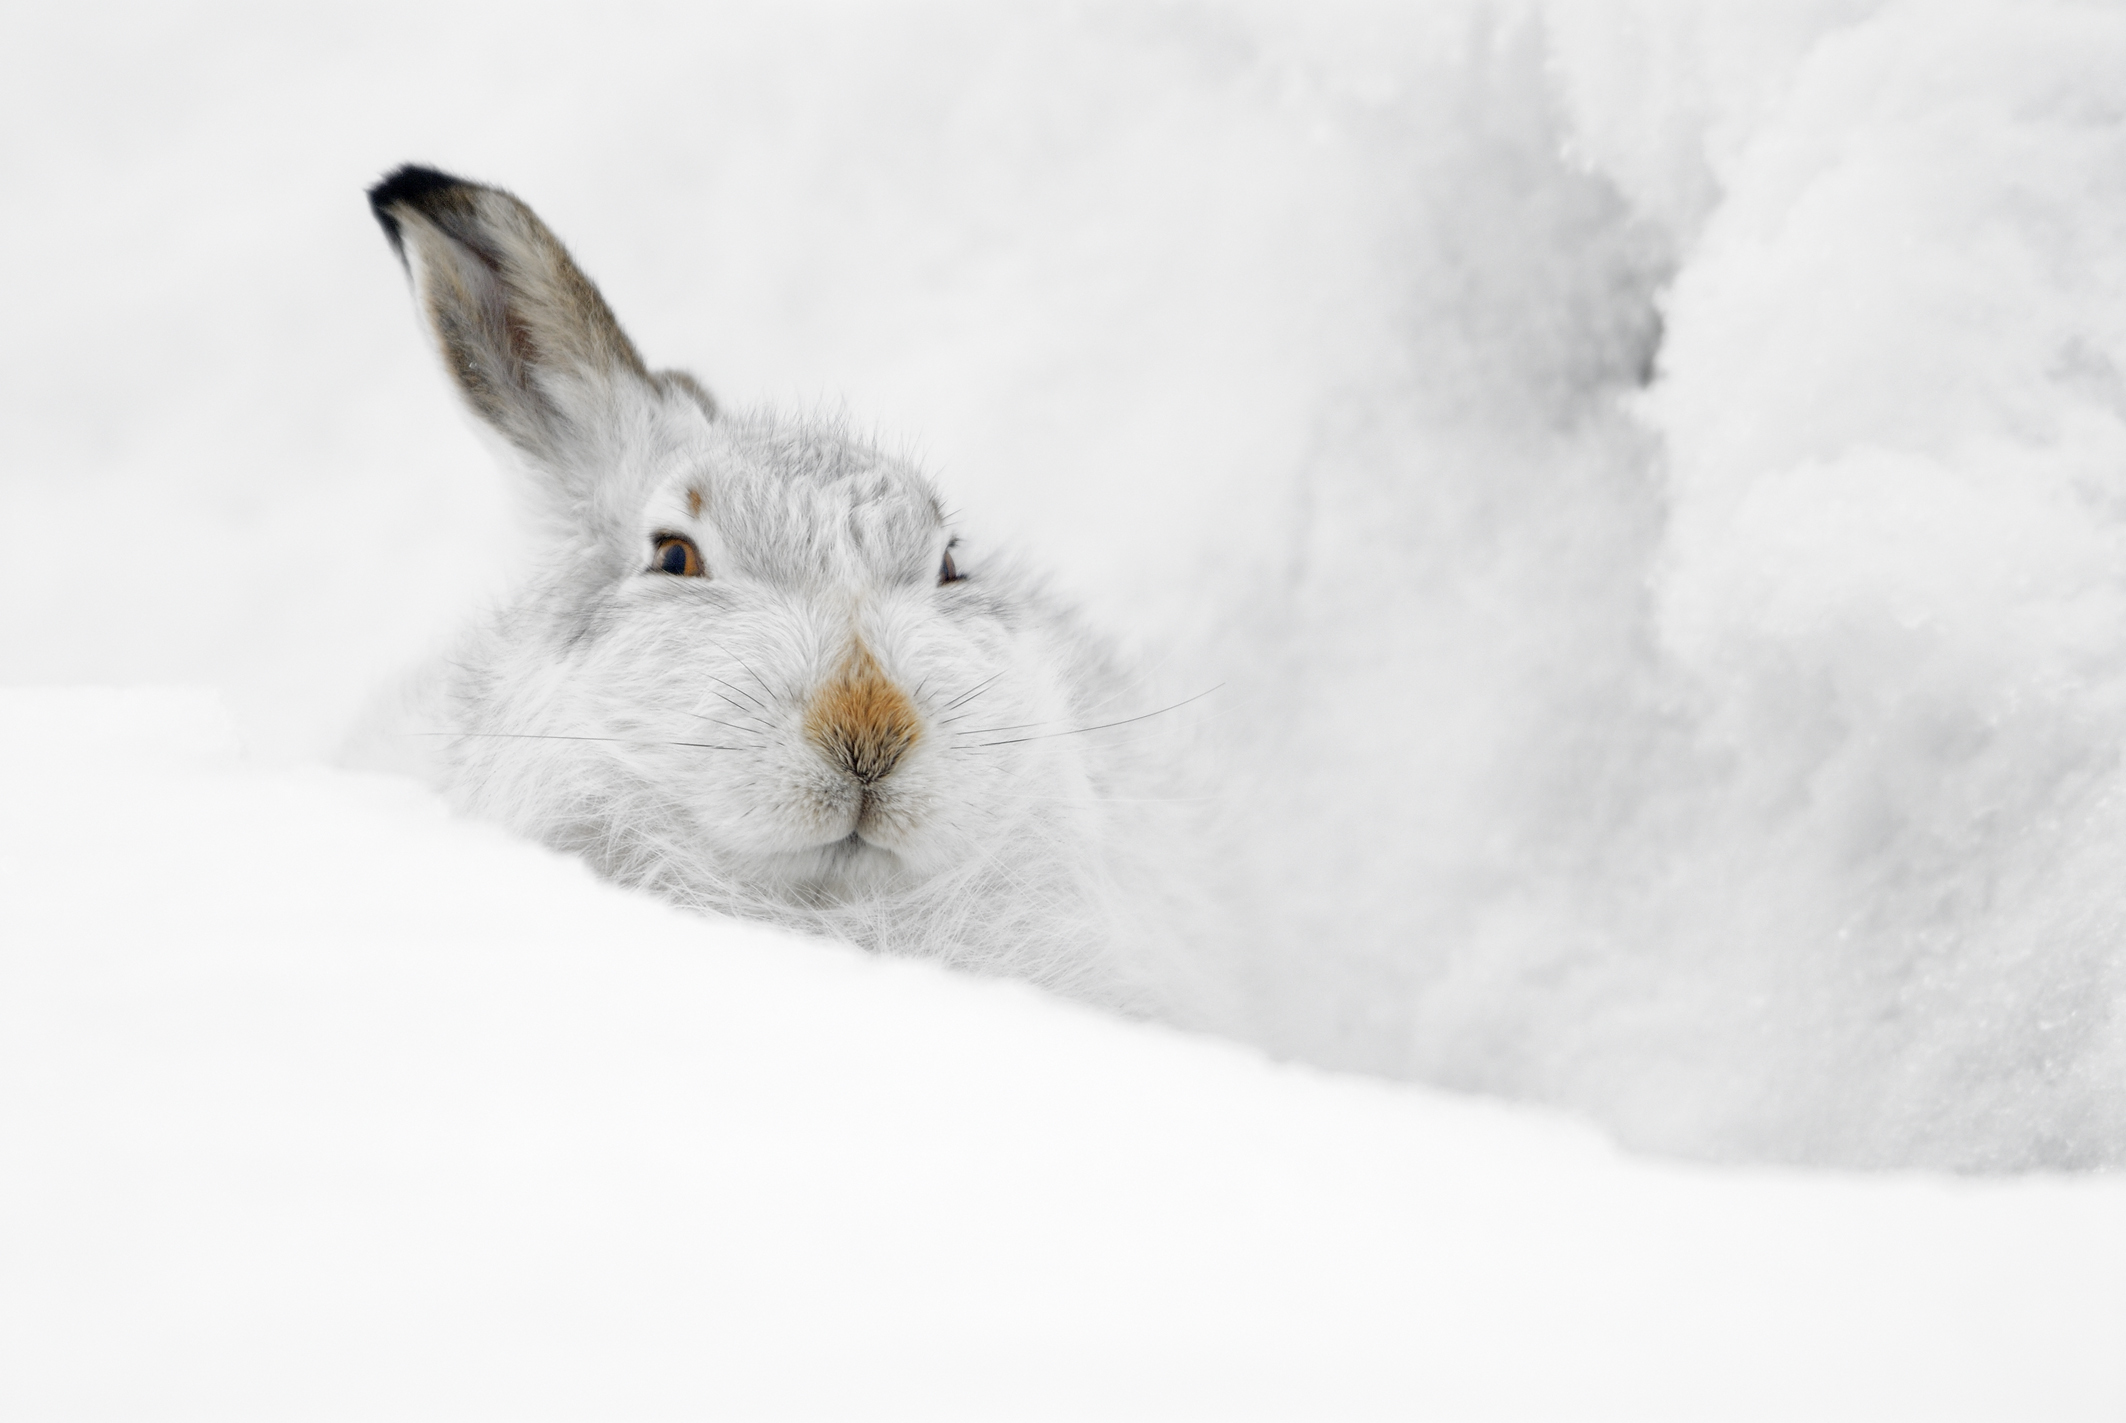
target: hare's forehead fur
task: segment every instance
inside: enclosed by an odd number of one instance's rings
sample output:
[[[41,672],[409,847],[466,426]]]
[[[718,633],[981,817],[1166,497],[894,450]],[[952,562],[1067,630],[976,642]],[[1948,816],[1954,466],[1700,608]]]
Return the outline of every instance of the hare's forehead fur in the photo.
[[[727,413],[712,422],[686,406],[661,411],[656,437],[632,461],[640,476],[612,491],[624,501],[601,521],[632,559],[646,539],[664,531],[688,534],[700,544],[712,577],[732,575],[797,589],[855,584],[892,586],[933,581],[949,532],[935,487],[917,470],[831,418],[795,417],[769,412]]]

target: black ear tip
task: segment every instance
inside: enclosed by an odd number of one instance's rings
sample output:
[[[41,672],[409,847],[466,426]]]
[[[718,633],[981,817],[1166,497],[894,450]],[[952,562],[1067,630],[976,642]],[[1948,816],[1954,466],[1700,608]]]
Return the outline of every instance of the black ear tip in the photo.
[[[405,164],[388,174],[367,192],[372,208],[380,212],[388,206],[405,201],[413,201],[442,190],[473,185],[464,180],[436,169],[417,164]]]
[[[424,198],[449,189],[472,186],[464,180],[435,169],[416,164],[405,164],[390,173],[368,190],[367,196],[372,210],[395,250],[403,257],[403,242],[399,224],[389,209],[401,203],[411,203],[418,207]]]

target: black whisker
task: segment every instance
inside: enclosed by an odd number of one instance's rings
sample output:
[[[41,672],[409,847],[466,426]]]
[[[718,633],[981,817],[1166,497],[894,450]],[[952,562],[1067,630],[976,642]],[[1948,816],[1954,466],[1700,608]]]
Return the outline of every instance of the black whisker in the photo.
[[[606,742],[634,745],[656,745],[738,752],[748,748],[661,739],[543,733],[515,733],[452,731],[405,732],[406,735],[469,738],[502,739],[544,739]]]
[[[726,722],[697,710],[688,709],[682,714],[699,719],[709,720],[736,729],[770,735],[774,734],[775,727],[765,714],[756,714],[744,704],[720,693],[711,692],[745,719],[746,724],[742,725]]]
[[[959,706],[1003,676],[1005,672],[999,671],[941,707],[940,711],[949,711]]]
[[[729,653],[753,679],[762,688],[763,692],[772,697],[776,695],[773,690],[757,672],[747,663],[742,658],[738,658],[735,653]]]
[[[741,657],[724,645],[711,641],[710,645],[731,658],[760,686],[763,692],[772,699],[777,695],[755,669]],[[761,710],[765,711],[769,709],[743,691],[713,674],[703,674],[745,697]]]
[[[710,680],[715,681],[720,685],[737,694],[743,697],[757,709],[764,712],[768,709],[759,701],[735,686],[712,674],[704,674],[709,676]],[[763,683],[763,691],[768,690]],[[759,680],[756,675],[755,680]],[[738,704],[733,703],[734,706]]]
[[[950,725],[960,720],[964,720],[971,716],[972,712],[963,711],[958,716],[936,718],[937,724],[941,726]],[[954,733],[958,735],[963,735],[968,733]]]
[[[1136,716],[1102,724],[1021,738],[1013,738],[983,743],[975,743],[971,749],[1016,744],[1113,728],[1134,723],[1175,710],[1201,699],[1222,688],[1222,683],[1182,701]]]
[[[765,725],[753,726],[745,726],[732,723],[700,713],[688,713],[698,719],[707,720],[717,725],[744,733],[769,732],[773,730]]]

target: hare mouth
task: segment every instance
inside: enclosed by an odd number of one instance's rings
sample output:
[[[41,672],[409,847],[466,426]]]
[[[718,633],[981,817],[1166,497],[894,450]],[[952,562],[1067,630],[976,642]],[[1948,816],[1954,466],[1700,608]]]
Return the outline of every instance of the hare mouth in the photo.
[[[896,880],[904,869],[901,857],[894,851],[865,838],[860,832],[852,831],[849,835],[819,847],[818,872],[826,877],[819,883],[821,888],[837,887],[843,891],[856,890],[867,884],[878,884]]]
[[[855,804],[846,808],[839,822],[844,831],[832,839],[821,839],[812,848],[812,853],[818,855],[823,866],[836,873],[858,869],[875,870],[898,864],[902,859],[900,847],[895,844],[894,823],[878,794],[868,788],[862,791]]]
[[[895,853],[888,847],[868,838],[859,830],[852,829],[848,834],[836,840],[823,843],[817,848],[836,860],[846,862],[864,854],[891,856]]]
[[[843,858],[851,858],[867,853],[871,855],[898,858],[897,852],[891,847],[865,835],[859,830],[852,830],[850,834],[827,848]]]

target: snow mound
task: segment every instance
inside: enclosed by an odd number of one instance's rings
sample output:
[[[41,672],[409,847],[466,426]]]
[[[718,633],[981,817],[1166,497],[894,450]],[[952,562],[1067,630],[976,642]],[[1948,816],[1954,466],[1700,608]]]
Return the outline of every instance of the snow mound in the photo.
[[[860,8],[557,5],[519,26],[476,7],[390,3],[306,12],[234,1],[112,23],[60,6],[11,13],[0,66],[0,166],[27,219],[0,230],[9,270],[27,273],[0,356],[0,668],[8,682],[213,683],[265,760],[326,754],[361,701],[519,575],[512,491],[453,413],[359,193],[395,163],[427,160],[522,192],[563,233],[656,363],[694,367],[731,403],[838,404],[916,448],[980,539],[1050,566],[1182,696],[1216,684],[1231,875],[1200,890],[1198,1022],[1312,1063],[1575,1106],[1639,1146],[1711,1158],[2004,1169],[2126,1162],[2126,891],[2126,760],[2126,382],[2126,20],[2115,5],[2049,0],[1501,3]]]
[[[253,764],[234,753],[211,694],[92,690],[0,694],[0,1186],[0,1409],[10,1416],[889,1417],[2099,1417],[2126,1399],[2117,1335],[2126,1317],[2126,1185],[2113,1181],[1981,1183],[1706,1172],[1625,1161],[1578,1126],[1516,1110],[1269,1064],[1235,1047],[1114,1021],[1025,990],[681,913],[597,883],[576,864],[452,817],[410,782]]]
[[[1405,186],[1412,261],[1383,271],[1414,295],[1379,337],[1392,357],[1324,437],[1305,475],[1299,550],[1255,618],[1280,641],[1240,704],[1275,709],[1244,852],[1259,999],[1231,1030],[1314,1060],[1584,1106],[1636,1144],[1697,1155],[1991,1169],[2126,1162],[2126,897],[2114,868],[2126,846],[2126,638],[2126,156],[2126,14],[2100,5],[1832,4],[1714,7],[1651,4],[1551,8],[1544,66],[1478,45],[1429,96],[1453,117],[1414,127],[1446,182]],[[1650,372],[1635,368],[1633,314],[1660,313]]]

